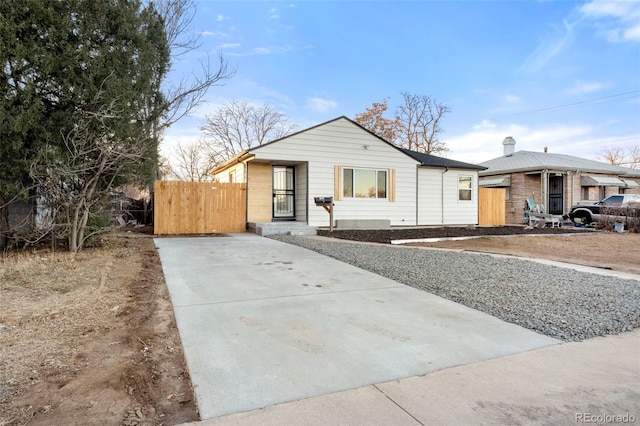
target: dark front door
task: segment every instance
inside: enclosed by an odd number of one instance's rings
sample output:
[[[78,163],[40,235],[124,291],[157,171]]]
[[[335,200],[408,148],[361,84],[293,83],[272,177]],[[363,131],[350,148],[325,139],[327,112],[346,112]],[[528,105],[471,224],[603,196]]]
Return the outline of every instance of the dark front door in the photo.
[[[294,167],[284,166],[273,166],[273,219],[294,219],[295,217]]]
[[[548,213],[552,214],[561,215],[563,214],[563,176],[561,175],[557,176],[552,174],[549,178],[548,190],[549,198],[549,209]]]

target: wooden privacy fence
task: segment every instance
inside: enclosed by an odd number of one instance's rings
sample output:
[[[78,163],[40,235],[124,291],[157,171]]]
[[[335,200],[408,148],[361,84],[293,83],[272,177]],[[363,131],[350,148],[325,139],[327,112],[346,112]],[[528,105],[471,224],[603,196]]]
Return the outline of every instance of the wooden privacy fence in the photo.
[[[154,185],[154,235],[202,234],[237,232],[244,232],[246,228],[246,184],[240,183],[194,182],[172,181],[156,181]]]
[[[482,226],[500,226],[505,225],[506,221],[505,210],[505,194],[506,190],[503,188],[491,188],[479,187],[478,210],[478,224]]]

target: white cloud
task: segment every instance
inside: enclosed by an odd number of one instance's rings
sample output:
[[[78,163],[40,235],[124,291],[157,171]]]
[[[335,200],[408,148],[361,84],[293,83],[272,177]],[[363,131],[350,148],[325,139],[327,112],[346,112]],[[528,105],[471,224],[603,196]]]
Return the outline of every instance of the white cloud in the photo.
[[[230,19],[226,16],[219,14],[217,15],[216,16],[216,20],[217,22],[221,22],[225,20],[226,20]]]
[[[475,131],[480,130],[492,129],[496,128],[496,124],[487,119],[483,119],[481,123],[472,127]]]
[[[595,92],[611,87],[611,83],[605,82],[579,82],[565,91],[569,94],[574,95],[586,94]]]
[[[306,107],[310,109],[315,112],[324,113],[336,108],[338,105],[338,103],[334,101],[317,97],[313,97],[306,100]]]
[[[525,71],[530,72],[535,72],[539,71],[557,55],[570,46],[574,38],[574,33],[573,29],[576,24],[564,20],[562,29],[557,29],[555,34],[546,36],[546,38],[541,39],[539,46],[526,60],[520,68]]]
[[[640,2],[632,0],[619,0],[615,1],[599,0],[594,0],[581,6],[579,10],[583,17],[594,22],[599,34],[611,42],[636,41],[640,41]]]
[[[181,144],[184,146],[198,142],[201,136],[198,126],[195,123],[185,124],[181,126],[173,126],[166,130],[159,147],[159,152],[163,157],[167,158],[171,161],[175,161],[174,155],[177,145]]]
[[[241,44],[239,43],[223,43],[217,46],[216,45],[216,49],[232,49],[241,47]]]
[[[512,104],[521,102],[521,98],[515,95],[508,94],[503,97],[503,98],[505,102]]]
[[[480,163],[503,155],[503,141],[506,136],[512,136],[516,141],[515,151],[543,151],[545,146],[551,152],[579,156],[585,158],[593,158],[600,146],[596,144],[589,144],[592,128],[588,126],[551,125],[533,128],[515,123],[501,125],[497,125],[487,120],[483,120],[482,122],[474,126],[472,130],[463,134],[443,139],[450,151],[448,157],[455,160],[473,163]]]
[[[259,55],[263,55],[270,54],[272,51],[272,49],[268,47],[258,47],[251,49],[251,51],[254,54]]]
[[[278,9],[274,7],[270,9],[270,19],[276,19],[280,17],[280,15],[278,13]]]
[[[201,32],[200,31],[200,35],[204,37],[211,37],[225,39],[225,38],[229,38],[232,36],[228,33],[227,33],[219,31],[210,31],[206,30]]]
[[[267,46],[255,47],[244,53],[240,52],[232,52],[226,53],[230,56],[244,56],[261,55],[280,54],[284,54],[289,52],[293,50],[290,46],[278,46],[273,45]]]

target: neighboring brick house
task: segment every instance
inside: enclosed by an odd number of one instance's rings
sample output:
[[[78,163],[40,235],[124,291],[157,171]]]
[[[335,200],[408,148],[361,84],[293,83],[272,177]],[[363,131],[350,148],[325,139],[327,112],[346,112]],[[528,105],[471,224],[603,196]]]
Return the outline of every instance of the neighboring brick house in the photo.
[[[640,170],[627,168],[568,155],[549,153],[545,147],[545,152],[515,151],[515,140],[509,136],[503,142],[505,155],[479,164],[488,168],[479,172],[479,187],[503,187],[506,191],[506,223],[524,223],[528,198],[533,198],[545,213],[561,215],[568,212],[572,205],[583,203],[591,203],[613,194],[624,193],[640,193]]]

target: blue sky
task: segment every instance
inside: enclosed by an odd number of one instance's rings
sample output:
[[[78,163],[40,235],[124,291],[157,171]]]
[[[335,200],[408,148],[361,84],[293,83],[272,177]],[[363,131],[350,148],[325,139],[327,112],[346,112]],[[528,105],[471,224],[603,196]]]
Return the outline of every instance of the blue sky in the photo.
[[[429,96],[452,108],[442,123],[445,132],[440,138],[449,148],[448,158],[475,163],[501,156],[504,136],[514,136],[517,150],[549,151],[596,159],[607,146],[640,146],[640,1],[344,1],[234,1],[200,0],[193,30],[201,34],[202,46],[176,63],[174,78],[199,67],[198,60],[221,53],[238,72],[222,86],[211,88],[205,104],[167,131],[161,149],[168,156],[178,140],[184,143],[198,139],[204,115],[220,104],[234,99],[275,106],[302,129],[343,115],[350,118],[388,97],[390,111],[401,102],[401,92]]]

